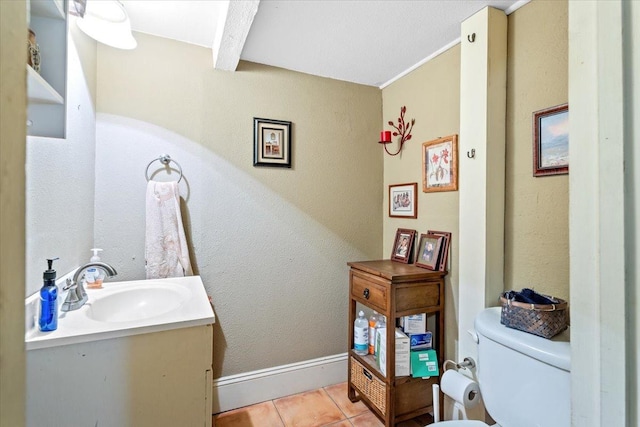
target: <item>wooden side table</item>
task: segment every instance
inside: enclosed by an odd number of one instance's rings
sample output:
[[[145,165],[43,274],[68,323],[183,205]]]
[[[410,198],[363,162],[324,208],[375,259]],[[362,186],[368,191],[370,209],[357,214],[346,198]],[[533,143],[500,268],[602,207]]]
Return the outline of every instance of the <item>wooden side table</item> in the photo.
[[[428,379],[414,378],[410,376],[395,377],[395,327],[397,318],[427,312],[428,323],[435,324],[433,335],[433,342],[440,364],[444,355],[444,279],[447,272],[432,271],[409,264],[404,264],[386,260],[377,261],[349,262],[350,269],[349,278],[350,295],[349,314],[349,331],[348,396],[354,402],[360,399],[389,427],[401,422],[432,411],[432,385],[440,382],[440,377],[432,377]],[[353,327],[356,316],[356,303],[360,303],[387,317],[387,341],[386,377],[377,366],[373,355],[361,356],[353,351],[354,342]]]

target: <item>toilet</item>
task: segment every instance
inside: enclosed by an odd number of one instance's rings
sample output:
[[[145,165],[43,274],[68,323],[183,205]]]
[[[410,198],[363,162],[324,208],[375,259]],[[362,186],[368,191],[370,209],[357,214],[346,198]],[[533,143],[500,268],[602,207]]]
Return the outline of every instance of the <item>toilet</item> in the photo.
[[[501,307],[494,307],[483,310],[475,319],[475,328],[478,339],[477,377],[481,394],[487,411],[496,422],[495,427],[566,427],[571,425],[570,414],[570,354],[569,329],[550,340],[506,327],[500,323]],[[485,423],[479,421],[465,420],[463,421],[446,421],[434,424],[440,427],[488,427]]]

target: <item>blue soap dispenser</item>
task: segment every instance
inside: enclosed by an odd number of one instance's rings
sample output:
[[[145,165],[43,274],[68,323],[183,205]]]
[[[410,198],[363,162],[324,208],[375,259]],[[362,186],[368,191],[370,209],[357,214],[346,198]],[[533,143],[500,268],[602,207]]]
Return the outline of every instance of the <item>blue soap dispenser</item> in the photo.
[[[56,271],[52,269],[53,261],[60,258],[55,258],[53,259],[47,259],[48,264],[48,268],[43,274],[43,285],[40,291],[40,301],[39,326],[40,330],[45,332],[49,331],[53,331],[57,329],[58,315],[58,302],[57,304],[58,290],[55,283],[56,279]]]

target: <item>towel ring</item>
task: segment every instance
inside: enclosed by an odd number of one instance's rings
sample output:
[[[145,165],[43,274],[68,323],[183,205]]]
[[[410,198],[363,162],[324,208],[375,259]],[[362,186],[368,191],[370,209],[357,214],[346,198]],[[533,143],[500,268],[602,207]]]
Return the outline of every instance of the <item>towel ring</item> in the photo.
[[[179,183],[182,179],[183,175],[182,169],[178,162],[174,160],[169,156],[171,155],[163,154],[149,163],[146,168],[145,175],[147,182],[150,181],[149,175],[148,174],[150,166],[156,161],[158,161],[167,167],[171,162],[175,163],[178,169],[179,174],[180,174],[179,178],[177,182]]]

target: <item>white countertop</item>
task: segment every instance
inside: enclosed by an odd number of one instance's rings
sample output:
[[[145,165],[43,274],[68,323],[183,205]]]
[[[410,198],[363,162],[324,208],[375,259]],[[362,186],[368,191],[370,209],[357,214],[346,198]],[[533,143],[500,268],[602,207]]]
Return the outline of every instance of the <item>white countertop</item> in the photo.
[[[88,302],[78,310],[59,313],[57,331],[43,332],[39,330],[37,320],[39,292],[26,299],[26,330],[25,341],[27,350],[31,350],[108,339],[215,323],[215,315],[200,276],[190,276],[188,277],[118,282],[104,282],[102,289],[87,289]],[[141,319],[131,320],[115,320],[103,321],[95,320],[97,310],[93,310],[92,305],[98,306],[107,297],[112,298],[118,294],[121,301],[123,295],[129,295],[133,298],[158,289],[170,291],[181,298],[176,301],[171,301],[171,307],[169,311]],[[60,304],[65,296],[61,291],[59,296]],[[136,290],[136,293],[126,294],[131,290]]]

